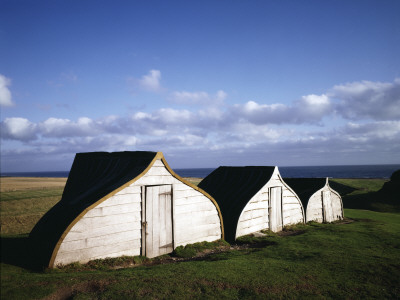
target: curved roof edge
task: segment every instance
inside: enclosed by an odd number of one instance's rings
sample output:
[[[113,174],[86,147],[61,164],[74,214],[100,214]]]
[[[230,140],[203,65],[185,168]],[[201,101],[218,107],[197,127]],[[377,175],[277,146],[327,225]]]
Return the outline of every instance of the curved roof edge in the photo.
[[[219,206],[215,199],[205,191],[197,186],[191,183],[180,176],[173,171],[168,164],[162,152],[157,152],[157,156],[156,157],[161,154],[161,159],[165,166],[172,176],[176,178],[185,184],[189,186],[198,191],[211,200],[212,202],[215,206],[218,212],[219,218],[220,216],[221,228],[221,238],[224,239],[225,237],[224,229],[223,220],[222,214]]]
[[[53,250],[48,266],[50,268],[54,268],[54,263],[60,247],[65,238],[74,225],[90,210],[113,196],[125,188],[138,180],[146,174],[154,164],[156,160],[161,159],[165,166],[172,176],[176,178],[185,184],[191,187],[205,195],[205,196],[211,200],[217,209],[221,224],[221,238],[224,239],[224,231],[223,220],[221,212],[219,207],[216,201],[207,193],[198,187],[185,180],[174,172],[167,163],[165,158],[162,152],[157,152],[155,156],[145,170],[137,176],[105,196],[101,198],[86,208],[72,221],[64,231],[58,240]]]

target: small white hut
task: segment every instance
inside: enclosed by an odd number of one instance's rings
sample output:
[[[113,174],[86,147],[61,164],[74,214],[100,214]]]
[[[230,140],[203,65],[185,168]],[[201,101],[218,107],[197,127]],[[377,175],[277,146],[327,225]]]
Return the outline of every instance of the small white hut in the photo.
[[[329,223],[334,221],[343,219],[344,216],[343,211],[343,203],[340,194],[333,189],[329,184],[328,178],[285,178],[285,180],[294,190],[298,195],[302,201],[304,206],[306,206],[306,222],[314,221],[320,223],[325,222]]]
[[[252,167],[220,167],[215,170],[198,185],[214,198],[217,202],[221,210],[224,220],[225,232],[225,236],[228,241],[232,241],[241,236],[256,232],[265,229],[269,229],[275,232],[281,231],[284,226],[299,223],[304,223],[305,219],[304,210],[301,201],[291,189],[283,180],[277,167],[250,166]]]
[[[197,187],[181,178],[171,170],[161,152],[121,152],[111,153],[97,152],[95,153],[80,153],[76,155],[62,198],[38,223],[31,233],[31,239],[43,264],[50,267],[75,262],[86,262],[90,260],[109,257],[145,255],[149,258],[172,252],[177,246],[204,241],[213,241],[224,238],[222,217],[218,205],[212,197]]]

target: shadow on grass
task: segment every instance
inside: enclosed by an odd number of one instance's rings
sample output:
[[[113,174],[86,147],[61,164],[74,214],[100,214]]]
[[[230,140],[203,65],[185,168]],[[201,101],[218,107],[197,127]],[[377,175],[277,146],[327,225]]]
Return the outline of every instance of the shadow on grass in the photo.
[[[43,270],[35,261],[34,256],[30,250],[31,247],[29,239],[27,236],[17,236],[13,237],[1,237],[1,263],[10,264],[19,267],[36,271]]]
[[[376,192],[370,192],[368,193],[360,194],[343,196],[343,204],[344,208],[358,209],[362,209],[375,211],[382,212],[400,212],[400,205],[398,201],[394,201],[390,198],[385,197],[382,193]]]

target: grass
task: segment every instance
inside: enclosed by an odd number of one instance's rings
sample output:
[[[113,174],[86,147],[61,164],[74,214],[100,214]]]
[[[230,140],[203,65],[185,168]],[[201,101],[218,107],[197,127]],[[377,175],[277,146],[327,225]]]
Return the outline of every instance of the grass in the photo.
[[[368,193],[377,191],[382,188],[383,184],[388,180],[385,179],[332,179],[332,181],[354,188],[356,190],[349,194],[350,195],[355,195]]]
[[[172,255],[151,260],[141,257],[123,257],[114,259],[96,260],[84,265],[76,264],[65,266],[63,268],[38,272],[32,270],[26,229],[12,234],[1,234],[1,299],[39,299],[47,297],[57,299],[125,299],[129,298],[162,299],[178,298],[211,299],[215,298],[226,299],[305,298],[331,298],[335,299],[352,298],[386,298],[395,299],[400,297],[400,214],[378,212],[354,209],[345,209],[346,222],[327,224],[314,223],[292,226],[279,235],[265,231],[266,235],[260,237],[248,236],[240,238],[237,244],[229,246],[225,242],[217,243],[199,243],[182,247]],[[17,216],[21,213],[27,213],[24,207],[16,207],[14,213],[10,208],[8,213]],[[205,251],[209,251],[207,255],[191,258],[190,252],[198,254]],[[25,201],[21,199],[0,201],[7,206],[14,201]],[[39,197],[32,203],[49,200]]]
[[[398,202],[388,201],[383,196],[376,192],[381,189],[384,184],[387,180],[383,179],[333,179],[332,181],[346,185],[355,189],[350,193],[342,196],[343,202],[344,207],[349,208],[364,209],[383,212],[400,212],[400,199],[398,199]]]
[[[43,215],[46,212],[60,200],[66,180],[66,178],[20,178],[6,177],[1,179],[0,209],[1,225],[1,234],[28,234]]]

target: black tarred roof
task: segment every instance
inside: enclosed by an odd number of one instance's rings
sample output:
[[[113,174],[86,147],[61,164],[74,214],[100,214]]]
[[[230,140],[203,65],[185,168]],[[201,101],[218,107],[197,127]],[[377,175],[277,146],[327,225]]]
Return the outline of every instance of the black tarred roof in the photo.
[[[222,166],[215,170],[200,182],[199,187],[205,191],[213,197],[219,205],[225,225],[225,236],[228,241],[233,241],[235,238],[238,220],[243,209],[255,194],[270,180],[275,168],[274,166],[258,166],[236,167],[228,167]]]

